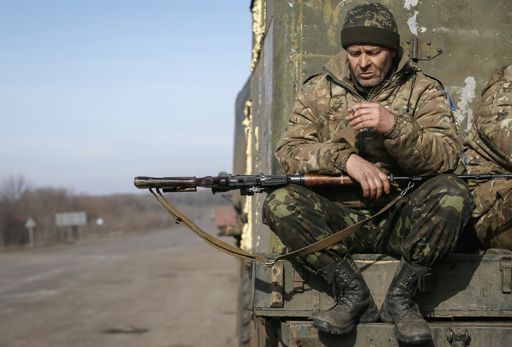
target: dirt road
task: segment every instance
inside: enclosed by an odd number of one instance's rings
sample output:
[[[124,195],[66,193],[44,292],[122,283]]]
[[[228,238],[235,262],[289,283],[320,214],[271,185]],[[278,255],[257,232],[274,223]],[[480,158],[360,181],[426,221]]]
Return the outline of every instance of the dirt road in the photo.
[[[151,347],[236,346],[236,309],[239,266],[237,260],[212,249],[201,240],[180,227],[175,229],[81,241],[75,244],[16,251],[0,252],[0,347],[35,346],[39,347],[72,346],[124,346]]]

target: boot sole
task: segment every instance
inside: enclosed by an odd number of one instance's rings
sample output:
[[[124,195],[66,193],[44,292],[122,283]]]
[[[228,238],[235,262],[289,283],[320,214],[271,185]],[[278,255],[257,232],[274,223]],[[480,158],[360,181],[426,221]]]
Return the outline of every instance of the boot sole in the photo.
[[[313,326],[319,330],[326,333],[338,335],[342,335],[350,332],[356,327],[356,322],[350,322],[350,325],[344,328],[339,328],[332,325],[325,321],[315,319],[313,322]],[[372,323],[378,321],[379,316],[379,312],[375,308],[367,311],[363,314],[359,320],[360,323]]]
[[[356,324],[352,323],[348,326],[342,329],[336,327],[332,325],[327,322],[318,320],[314,320],[313,322],[313,326],[320,331],[326,333],[337,335],[342,335],[350,332],[354,329]]]
[[[398,330],[395,325],[394,333],[395,331],[395,337],[401,342],[408,344],[419,344],[429,342],[433,341],[432,340],[432,336],[430,335],[418,335],[413,337],[409,337],[405,336],[399,334]]]
[[[402,342],[409,344],[419,344],[427,342],[432,341],[432,337],[430,334],[426,335],[419,335],[412,337],[405,336],[400,334],[395,324],[395,326],[394,331],[396,339]],[[394,322],[390,314],[385,314],[383,316],[382,312],[380,316],[382,322],[387,323],[394,324]]]
[[[397,339],[398,340],[407,344],[419,344],[432,341],[432,337],[429,333],[429,335],[420,335],[412,337],[405,336],[400,334],[395,324],[394,332]],[[386,310],[381,310],[380,315],[380,319],[385,323],[389,323],[394,324],[394,321],[390,313]]]

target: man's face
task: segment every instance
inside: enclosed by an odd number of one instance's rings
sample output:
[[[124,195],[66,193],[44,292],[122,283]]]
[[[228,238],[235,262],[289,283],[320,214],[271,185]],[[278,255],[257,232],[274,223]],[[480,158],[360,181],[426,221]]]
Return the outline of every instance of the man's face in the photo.
[[[395,51],[384,47],[373,45],[351,45],[347,47],[348,59],[350,68],[360,85],[364,87],[373,87],[379,84],[386,76],[391,68],[393,59],[397,55]]]

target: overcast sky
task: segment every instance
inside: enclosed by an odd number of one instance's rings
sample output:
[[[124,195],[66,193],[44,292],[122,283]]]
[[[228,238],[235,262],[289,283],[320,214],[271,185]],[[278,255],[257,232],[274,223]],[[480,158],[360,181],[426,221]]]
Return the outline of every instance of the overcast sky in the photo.
[[[249,75],[251,40],[250,0],[211,1],[131,0],[0,0],[0,179],[22,174],[32,187],[50,186],[69,189],[73,193],[104,194],[134,192],[133,177],[139,175],[161,176],[210,175],[232,169],[234,119],[234,100]]]

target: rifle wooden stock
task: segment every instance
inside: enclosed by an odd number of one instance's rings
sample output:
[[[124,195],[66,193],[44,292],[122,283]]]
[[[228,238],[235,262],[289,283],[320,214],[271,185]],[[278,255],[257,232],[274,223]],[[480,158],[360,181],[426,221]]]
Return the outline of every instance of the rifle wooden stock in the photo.
[[[356,183],[348,176],[343,175],[339,176],[331,176],[316,174],[303,174],[304,180],[303,185],[307,187],[321,186],[326,185],[332,186],[343,185],[350,185]]]

